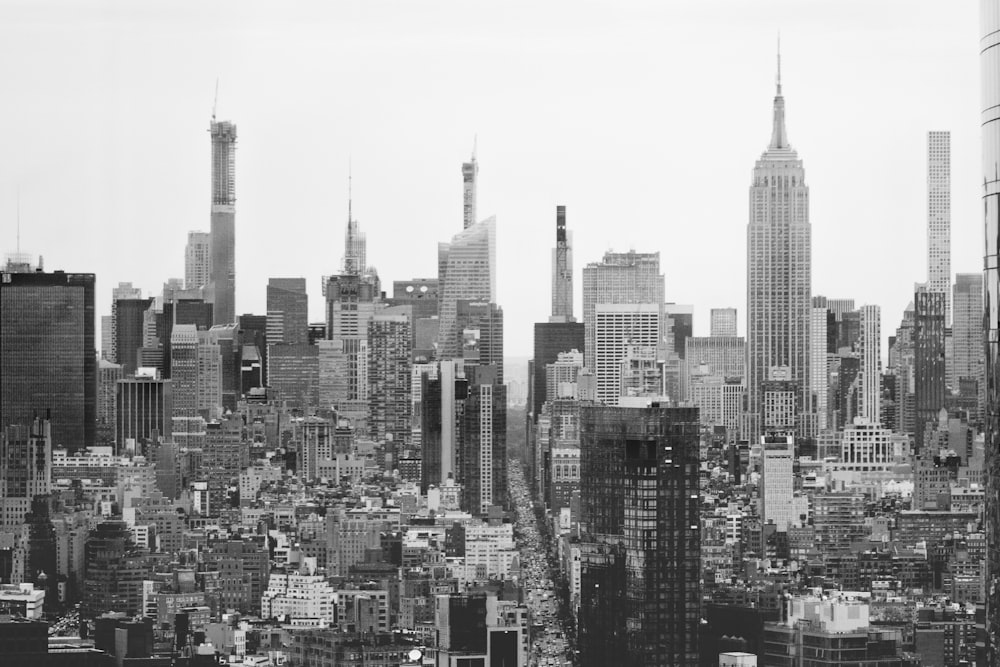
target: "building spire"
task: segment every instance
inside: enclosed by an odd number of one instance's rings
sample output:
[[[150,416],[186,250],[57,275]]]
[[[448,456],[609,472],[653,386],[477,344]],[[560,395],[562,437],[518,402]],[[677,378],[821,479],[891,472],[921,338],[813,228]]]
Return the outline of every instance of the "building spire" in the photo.
[[[348,224],[350,225],[353,219],[352,216],[352,160],[350,155],[349,158],[349,167],[348,190]]]
[[[769,149],[782,149],[789,148],[785,126],[784,102],[781,85],[780,32],[778,38],[777,62],[776,85],[776,94],[774,99],[773,122],[772,136]]]

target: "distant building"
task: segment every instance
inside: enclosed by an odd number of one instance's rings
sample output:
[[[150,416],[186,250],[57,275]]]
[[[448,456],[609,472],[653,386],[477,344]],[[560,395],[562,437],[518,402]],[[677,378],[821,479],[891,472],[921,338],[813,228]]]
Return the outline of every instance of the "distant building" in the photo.
[[[207,291],[208,299],[214,305],[213,316],[214,323],[224,324],[236,322],[235,302],[235,156],[237,133],[236,125],[228,121],[216,121],[213,115],[209,128],[212,144],[211,194],[210,265],[210,280]]]
[[[951,284],[951,247],[950,238],[951,224],[950,131],[929,131],[928,136],[927,189],[928,214],[927,231],[927,291],[944,294],[945,326],[950,326]]]
[[[307,342],[308,320],[308,298],[305,278],[269,278],[266,295],[267,319],[267,341],[272,344],[283,343],[297,344]]]
[[[209,233],[198,231],[190,231],[188,235],[188,239],[185,251],[185,274],[184,287],[189,290],[203,287],[210,282],[211,244],[211,237]]]
[[[716,308],[710,310],[710,336],[714,337],[723,336],[737,336],[737,308]]]

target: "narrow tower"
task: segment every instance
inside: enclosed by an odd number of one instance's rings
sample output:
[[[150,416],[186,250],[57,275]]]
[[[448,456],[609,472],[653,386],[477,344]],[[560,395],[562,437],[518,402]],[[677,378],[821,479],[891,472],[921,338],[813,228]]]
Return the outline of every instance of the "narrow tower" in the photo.
[[[476,157],[476,147],[474,142],[474,147],[470,162],[463,163],[462,167],[463,183],[463,229],[467,229],[471,226],[476,223],[477,191],[478,165]]]
[[[573,305],[572,258],[571,236],[566,227],[566,206],[557,206],[556,217],[556,245],[553,251],[552,282],[552,310],[549,322],[574,322]]]
[[[363,275],[366,270],[366,236],[360,229],[358,221],[353,218],[352,211],[352,178],[349,173],[349,194],[347,227],[345,233],[345,252],[343,264],[343,272],[347,275]]]
[[[928,211],[927,234],[927,257],[928,291],[945,294],[946,327],[951,325],[951,279],[950,234],[951,195],[950,180],[950,131],[930,131],[928,135],[928,162],[927,183]]]
[[[788,142],[785,125],[785,107],[781,84],[779,51],[771,142],[755,164],[750,191],[749,221],[747,229],[747,406],[749,419],[744,436],[756,441],[760,427],[753,420],[761,414],[762,384],[778,369],[787,369],[786,378],[796,384],[800,397],[799,413],[811,413],[810,373],[811,285],[811,227],[809,221],[809,190],[805,183],[803,163]]]
[[[215,121],[214,110],[209,130],[212,144],[212,173],[210,281],[208,295],[214,305],[213,320],[215,324],[227,324],[235,322],[235,155],[237,132],[236,126],[228,121]]]

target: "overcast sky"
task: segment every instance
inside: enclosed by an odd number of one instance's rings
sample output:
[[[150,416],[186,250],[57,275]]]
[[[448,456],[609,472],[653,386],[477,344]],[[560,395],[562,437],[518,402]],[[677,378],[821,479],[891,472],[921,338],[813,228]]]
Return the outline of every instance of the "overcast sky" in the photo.
[[[565,204],[574,240],[577,315],[580,311],[580,269],[609,250],[660,251],[668,301],[695,304],[695,335],[707,335],[709,308],[735,306],[745,331],[746,233],[751,169],[770,139],[776,38],[780,30],[789,140],[804,161],[811,200],[814,293],[882,305],[884,335],[896,328],[916,282],[926,280],[926,131],[952,131],[952,271],[982,270],[979,125],[978,3],[928,0],[718,0],[626,2],[244,2],[26,2],[0,4],[0,250],[13,251],[16,243],[16,191],[21,190],[21,250],[44,255],[46,268],[97,273],[99,315],[110,312],[111,287],[124,280],[157,294],[166,278],[183,276],[186,232],[209,228],[210,119],[215,85],[219,79],[218,118],[237,123],[237,312],[264,312],[267,277],[307,277],[312,321],[323,320],[319,277],[339,270],[347,208],[347,162],[353,161],[353,206],[387,293],[393,280],[436,276],[436,246],[462,229],[461,167],[478,135],[480,217],[497,214],[499,301],[505,312],[507,356],[531,354],[531,323],[548,318],[555,206]]]

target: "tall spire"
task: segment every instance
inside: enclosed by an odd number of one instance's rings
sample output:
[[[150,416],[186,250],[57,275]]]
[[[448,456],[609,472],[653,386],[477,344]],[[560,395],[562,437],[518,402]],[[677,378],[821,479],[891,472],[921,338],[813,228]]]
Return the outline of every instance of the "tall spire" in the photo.
[[[784,99],[782,94],[781,79],[780,32],[778,38],[776,86],[776,94],[774,99],[773,122],[772,136],[769,149],[782,149],[789,148],[785,126]]]
[[[352,161],[349,155],[349,168],[348,189],[348,193],[349,197],[348,202],[349,207],[348,214],[348,224],[352,223]]]

